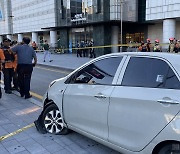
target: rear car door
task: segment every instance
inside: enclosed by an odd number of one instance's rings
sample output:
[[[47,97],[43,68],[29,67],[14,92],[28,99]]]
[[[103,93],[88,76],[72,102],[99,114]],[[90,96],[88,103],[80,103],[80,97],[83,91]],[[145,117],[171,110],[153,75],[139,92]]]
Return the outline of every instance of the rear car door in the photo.
[[[115,57],[110,57],[99,60],[93,63],[78,71],[70,77],[70,80],[64,94],[63,103],[63,111],[65,119],[69,127],[72,127],[91,134],[104,139],[107,140],[108,135],[107,116],[109,104],[109,98],[111,94],[114,87],[112,85],[114,79],[116,75],[115,75],[120,63],[121,63],[123,56],[117,56]]]
[[[129,150],[134,151],[140,151],[150,142],[160,133],[163,128],[167,126],[169,122],[173,119],[180,109],[180,87],[179,76],[169,62],[164,59],[156,57],[142,57],[144,56],[135,57],[131,56],[127,61],[123,70],[122,69],[123,74],[121,74],[117,84],[118,84],[114,89],[110,98],[110,104],[108,118],[109,132],[109,136],[108,140],[114,144]]]

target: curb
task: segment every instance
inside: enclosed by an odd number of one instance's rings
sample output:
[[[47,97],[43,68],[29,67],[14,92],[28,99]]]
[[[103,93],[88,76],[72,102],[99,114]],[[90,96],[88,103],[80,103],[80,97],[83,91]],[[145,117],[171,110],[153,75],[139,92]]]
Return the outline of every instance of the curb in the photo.
[[[43,66],[51,68],[59,69],[70,72],[74,71],[76,69],[66,68],[58,66],[54,66],[50,65],[42,64],[37,63],[36,67],[37,66]]]

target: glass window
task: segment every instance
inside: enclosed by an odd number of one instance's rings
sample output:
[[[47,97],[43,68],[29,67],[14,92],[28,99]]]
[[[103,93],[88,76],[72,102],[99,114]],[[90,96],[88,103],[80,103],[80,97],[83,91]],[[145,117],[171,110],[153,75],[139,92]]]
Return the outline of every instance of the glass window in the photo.
[[[166,78],[165,84],[165,88],[172,89],[180,89],[180,83],[174,72],[173,72],[171,68],[170,67],[168,74]]]
[[[113,79],[117,69],[122,59],[122,57],[110,57],[112,58],[108,58],[101,60],[100,60],[94,63],[89,65],[83,69],[71,76],[70,83],[75,83],[92,84],[112,84]]]
[[[132,58],[131,58],[129,62],[123,78],[122,85],[125,86],[129,86],[146,87],[159,88],[163,88],[165,85],[165,88],[176,88],[177,85],[179,85],[179,82],[177,78],[169,66],[165,61],[158,59],[152,58],[134,57]]]

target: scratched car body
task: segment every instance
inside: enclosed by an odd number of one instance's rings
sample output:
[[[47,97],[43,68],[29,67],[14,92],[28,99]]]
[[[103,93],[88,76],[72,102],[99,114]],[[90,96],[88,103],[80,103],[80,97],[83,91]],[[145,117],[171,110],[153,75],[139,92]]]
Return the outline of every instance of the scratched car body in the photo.
[[[92,60],[77,69],[67,76],[63,78],[55,80],[50,84],[46,94],[44,96],[44,107],[40,118],[43,126],[46,132],[57,134],[67,134],[69,129],[73,130],[91,138],[122,153],[135,154],[133,153],[150,154],[161,154],[180,153],[180,55],[165,53],[116,53],[102,56]]]

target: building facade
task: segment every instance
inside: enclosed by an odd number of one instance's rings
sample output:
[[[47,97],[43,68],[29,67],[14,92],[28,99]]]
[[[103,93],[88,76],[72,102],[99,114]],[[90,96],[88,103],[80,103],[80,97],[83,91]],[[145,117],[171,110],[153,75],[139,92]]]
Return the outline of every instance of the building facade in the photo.
[[[145,21],[146,0],[30,0],[26,1],[22,0],[0,0],[0,43],[3,37],[7,37],[13,40],[17,40],[21,42],[23,36],[29,36],[32,40],[39,44],[46,40],[54,47],[59,46],[57,47],[70,48],[75,47],[77,42],[86,41],[93,41],[95,46],[116,45],[116,44],[132,42],[139,42],[143,40],[147,37],[147,30],[148,26]],[[119,47],[96,49],[98,54],[102,54],[119,51]]]
[[[56,4],[54,0],[30,0],[26,1],[22,0],[1,0],[0,3],[0,10],[1,14],[0,23],[0,42],[2,41],[3,37],[7,37],[12,40],[16,40],[21,43],[23,36],[28,36],[34,41],[38,43],[42,42],[40,41],[47,39],[53,46],[57,41],[57,33],[58,32],[49,30],[50,31],[44,30],[41,28],[49,27],[53,27],[57,26],[56,11]]]
[[[153,40],[158,39],[163,43],[168,43],[170,38],[172,37],[177,39],[178,41],[180,38],[180,1],[178,0],[146,0],[146,21],[152,24],[148,26],[148,37],[152,39]]]

